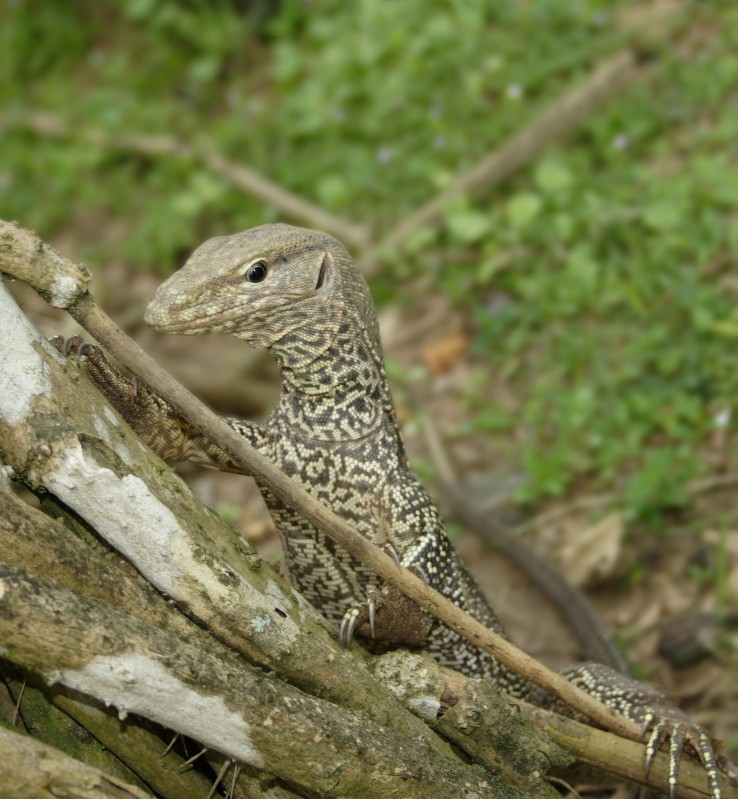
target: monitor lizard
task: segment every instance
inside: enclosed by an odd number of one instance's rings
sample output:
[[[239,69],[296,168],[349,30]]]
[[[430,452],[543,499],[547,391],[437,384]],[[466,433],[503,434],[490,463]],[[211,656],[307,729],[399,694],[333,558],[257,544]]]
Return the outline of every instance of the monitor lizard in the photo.
[[[226,419],[237,432],[369,540],[391,552],[400,563],[494,631],[506,636],[502,625],[448,539],[436,507],[409,466],[385,371],[376,313],[367,283],[344,246],[328,234],[283,224],[268,224],[237,234],[209,239],[195,251],[184,266],[160,286],[145,312],[145,320],[154,330],[174,334],[229,333],[273,355],[282,370],[281,400],[263,424],[231,418]],[[425,648],[443,664],[472,677],[490,677],[506,692],[555,708],[558,703],[391,588],[298,513],[277,500],[267,486],[259,486],[282,538],[287,572],[294,586],[340,630],[340,641],[347,646],[355,634],[385,647],[408,646]],[[670,788],[675,791],[681,754],[688,742],[707,769],[715,797],[719,797],[718,768],[738,783],[738,769],[714,750],[709,734],[666,700],[655,688],[625,676],[604,665],[585,662],[562,672],[574,683],[644,727],[647,766],[666,739],[670,748]],[[92,379],[145,442],[168,461],[186,460],[229,471],[242,471],[228,457],[145,386],[121,376],[97,348],[77,341],[56,345],[69,354],[87,358]]]

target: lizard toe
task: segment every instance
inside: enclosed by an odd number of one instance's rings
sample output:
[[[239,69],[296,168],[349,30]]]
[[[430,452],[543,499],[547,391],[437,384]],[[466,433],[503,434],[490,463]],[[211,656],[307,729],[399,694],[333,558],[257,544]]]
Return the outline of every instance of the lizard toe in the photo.
[[[352,640],[357,621],[359,616],[360,610],[358,607],[354,607],[345,613],[340,625],[339,638],[340,643],[344,648],[348,648]]]
[[[386,541],[382,546],[382,550],[390,556],[394,560],[398,567],[402,567],[401,559],[394,545],[390,541]]]
[[[712,797],[717,799],[721,797],[719,778],[720,767],[729,776],[735,780],[738,775],[738,770],[726,760],[718,760],[711,738],[703,728],[679,716],[661,715],[650,712],[644,720],[642,737],[646,742],[646,751],[645,768],[648,775],[656,754],[663,744],[668,740],[669,769],[669,793],[672,798],[676,796],[681,761],[685,746],[688,745],[693,749],[707,774]]]
[[[730,779],[732,783],[738,786],[738,766],[729,760],[724,754],[720,754],[717,758],[717,764],[720,770]]]
[[[358,629],[363,628],[362,635],[367,636],[366,625],[368,624],[370,636],[373,640],[376,635],[376,622],[378,602],[378,592],[371,588],[367,593],[367,598],[365,602],[352,607],[346,611],[340,623],[339,640],[343,647],[348,647]]]
[[[376,629],[375,625],[376,621],[376,606],[377,602],[376,597],[376,593],[371,592],[368,597],[368,615],[369,617],[370,633],[373,640],[376,636]]]

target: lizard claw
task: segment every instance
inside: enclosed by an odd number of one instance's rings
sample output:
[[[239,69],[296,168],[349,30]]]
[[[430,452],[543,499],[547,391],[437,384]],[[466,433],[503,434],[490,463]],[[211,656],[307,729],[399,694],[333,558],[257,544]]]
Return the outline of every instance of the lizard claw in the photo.
[[[402,565],[399,554],[394,546],[390,541],[386,541],[382,546],[382,550],[387,554],[394,560],[398,567],[402,568]]]
[[[352,640],[357,624],[366,624],[367,620],[369,625],[371,638],[375,638],[376,631],[375,629],[377,605],[377,592],[371,588],[367,593],[367,600],[365,604],[361,604],[350,609],[345,613],[340,624],[339,641],[343,647],[348,647]]]
[[[371,637],[374,639],[375,637],[375,630],[376,608],[376,595],[372,592],[368,598],[368,607],[369,621]]]
[[[94,346],[89,343],[90,342],[82,341],[78,346],[76,350],[76,354],[79,359],[86,356],[89,358],[89,354],[92,350]]]
[[[68,357],[71,350],[78,345],[79,341],[79,337],[73,336],[64,339],[60,349],[63,356]]]
[[[50,341],[65,358],[74,357],[78,359],[85,357],[89,358],[90,354],[99,349],[97,346],[83,340],[78,334],[64,339],[60,336],[53,337]]]
[[[647,776],[656,754],[664,742],[668,737],[669,767],[669,794],[672,799],[676,796],[681,758],[686,744],[690,744],[703,766],[708,776],[712,797],[716,799],[722,797],[718,777],[720,767],[726,772],[734,782],[738,783],[738,769],[723,757],[718,760],[710,736],[704,729],[686,720],[670,716],[662,716],[649,712],[644,721],[642,732],[642,739],[646,740],[646,754],[645,765]]]
[[[353,635],[359,614],[359,607],[354,607],[345,613],[340,626],[339,639],[340,643],[344,648],[348,648],[353,638]]]
[[[425,583],[430,586],[432,585],[429,577],[426,571],[418,564],[413,564],[407,568],[415,574]]]

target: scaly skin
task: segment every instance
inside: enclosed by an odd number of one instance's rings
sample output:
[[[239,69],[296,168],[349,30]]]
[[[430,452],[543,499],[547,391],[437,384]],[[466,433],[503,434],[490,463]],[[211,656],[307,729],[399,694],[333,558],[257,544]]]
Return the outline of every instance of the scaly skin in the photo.
[[[376,316],[368,287],[344,246],[324,233],[279,224],[209,240],[198,248],[182,269],[162,284],[146,311],[145,321],[157,331],[192,335],[225,331],[271,353],[282,369],[282,396],[263,426],[229,418],[229,423],[261,452],[374,544],[391,550],[403,566],[414,569],[432,586],[491,629],[504,634],[501,624],[450,544],[435,506],[408,465],[385,372]],[[425,648],[444,664],[473,677],[490,677],[508,692],[551,706],[554,701],[394,591],[299,514],[283,505],[262,485],[262,492],[279,530],[290,580],[316,608],[341,628],[341,640],[349,641],[354,632],[385,647],[406,645]],[[689,741],[708,770],[716,798],[718,763],[736,780],[738,769],[715,757],[709,736],[652,688],[628,679],[604,665],[585,663],[563,673],[583,689],[642,725],[649,734],[649,759],[665,738],[670,739],[673,793],[683,744]],[[92,378],[145,441],[167,460],[186,460],[238,472],[228,458],[145,387],[134,387],[114,371],[96,348],[86,348]]]

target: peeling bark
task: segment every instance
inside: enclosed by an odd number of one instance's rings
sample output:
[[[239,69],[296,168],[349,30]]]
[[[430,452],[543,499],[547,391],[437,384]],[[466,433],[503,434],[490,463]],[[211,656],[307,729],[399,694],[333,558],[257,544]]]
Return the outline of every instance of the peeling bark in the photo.
[[[308,695],[252,667],[215,641],[206,653],[196,645],[146,624],[127,614],[4,564],[0,568],[0,637],[6,658],[43,676],[50,685],[57,683],[92,696],[116,708],[121,719],[133,712],[183,733],[239,761],[267,770],[306,792],[328,796],[423,797],[474,796],[522,796],[515,790],[482,769],[442,756],[426,742],[408,738],[361,715]]]
[[[408,735],[420,737],[447,754],[451,749],[411,714],[399,708],[389,693],[362,667],[360,647],[354,646],[351,654],[339,648],[327,623],[272,566],[260,560],[229,526],[198,502],[186,485],[152,452],[145,447],[74,365],[66,362],[28,322],[4,286],[0,285],[0,333],[13,368],[0,386],[0,454],[17,476],[37,490],[48,490],[83,519],[130,562],[160,592],[166,594],[214,634],[250,660],[279,673],[295,685],[347,707],[363,710],[367,715]]]

